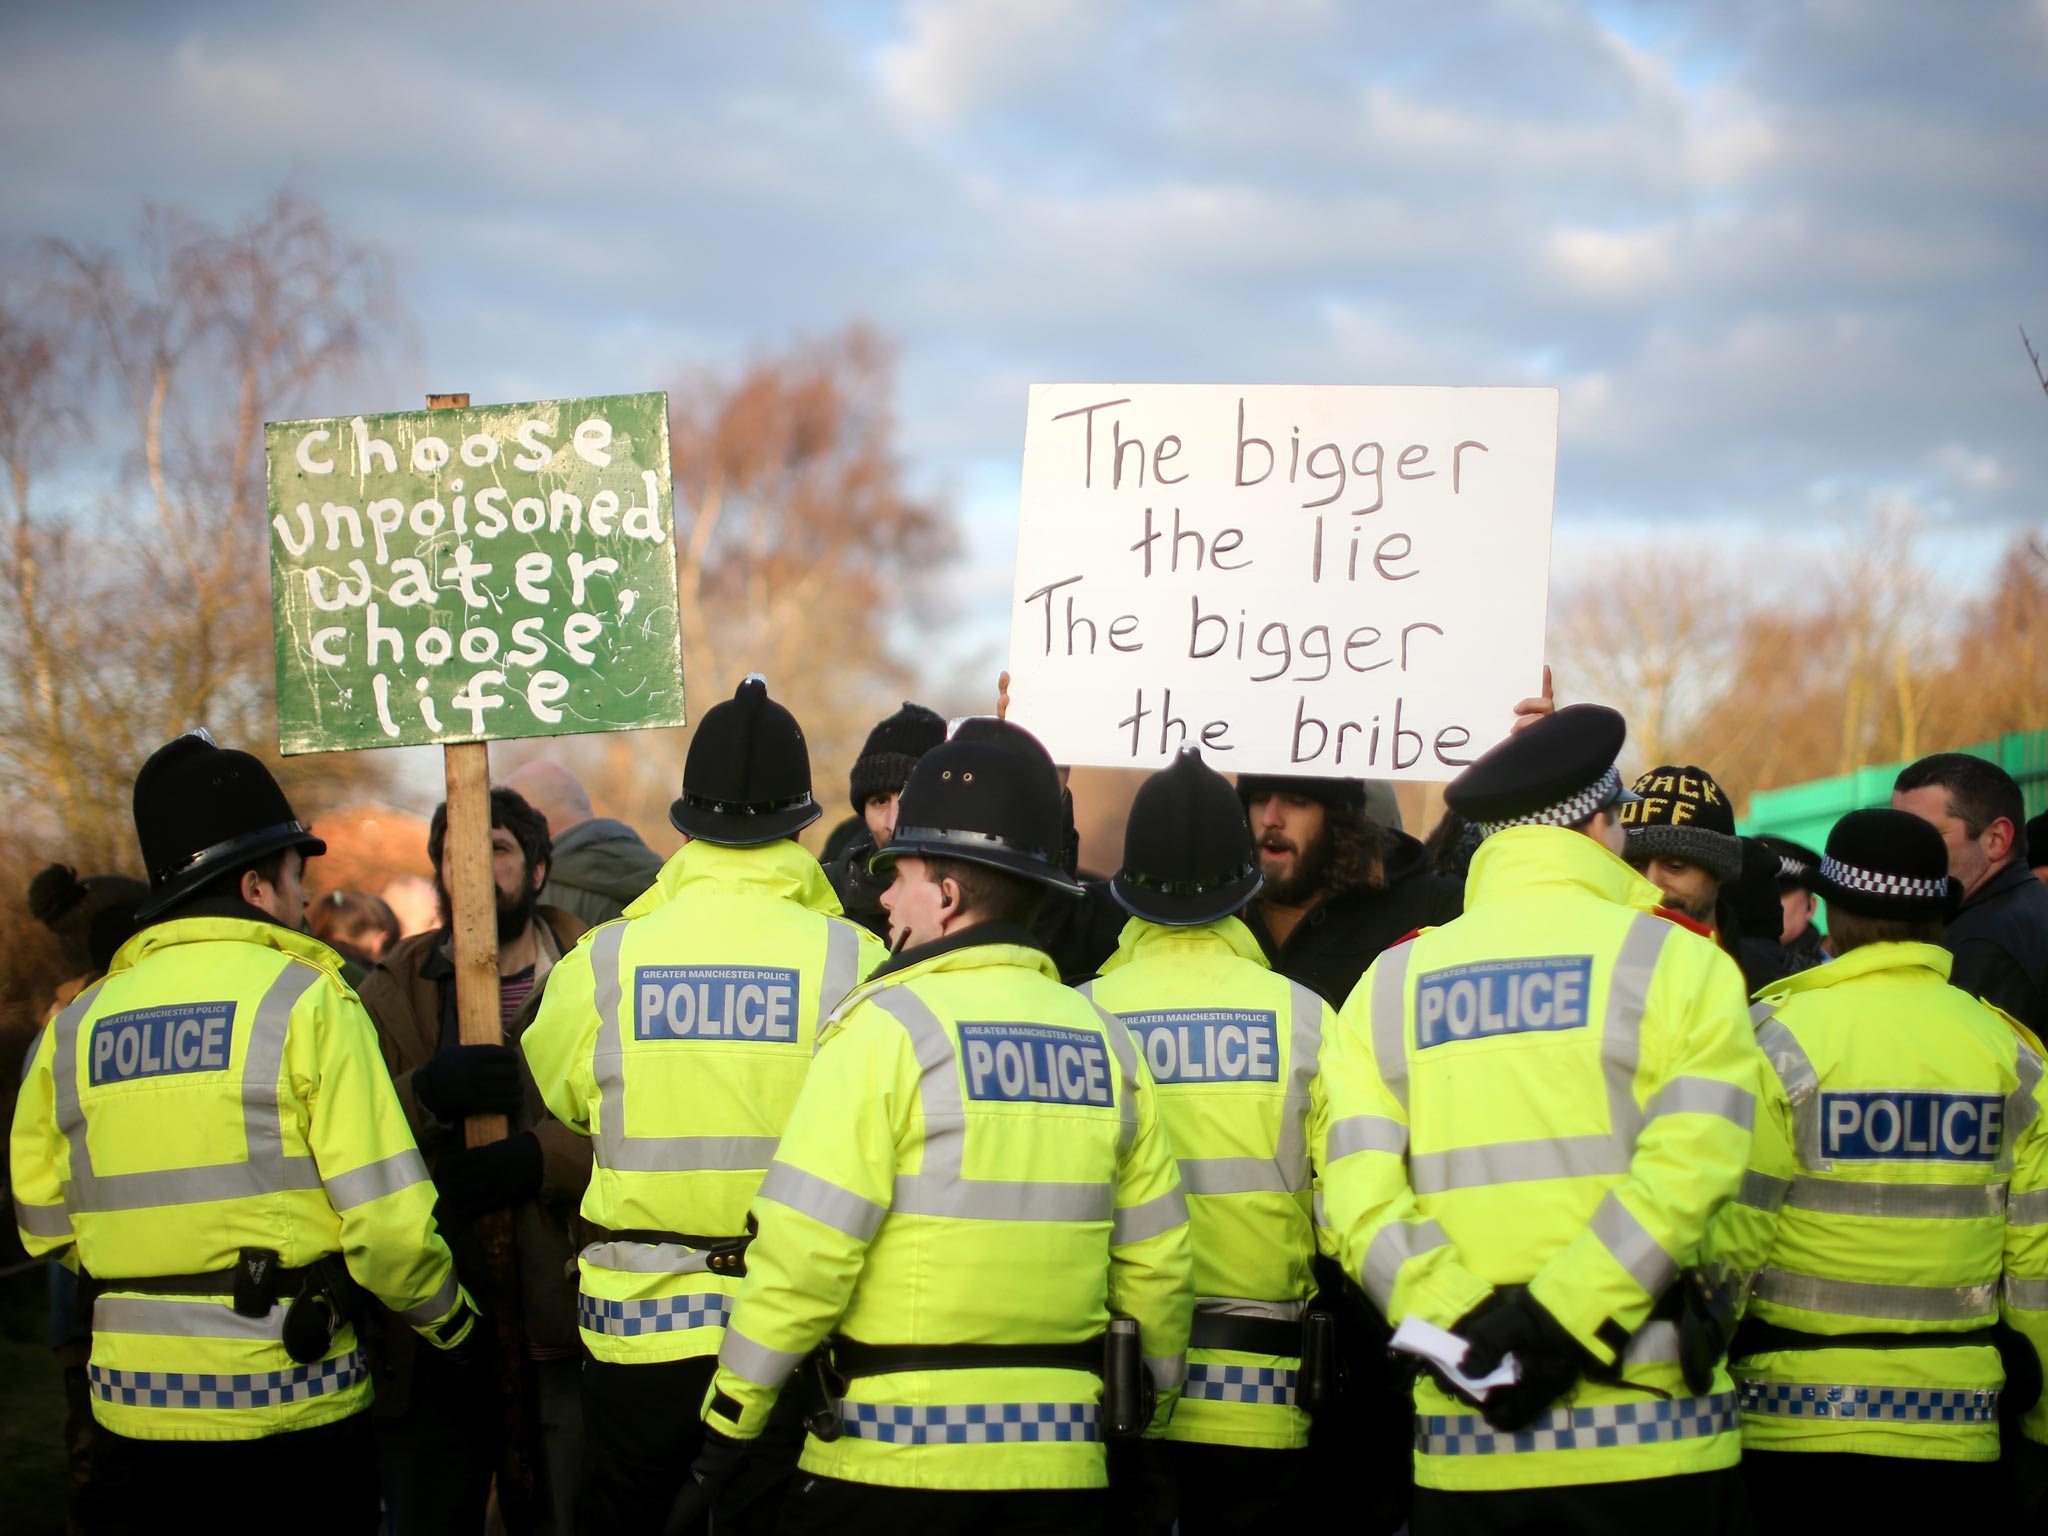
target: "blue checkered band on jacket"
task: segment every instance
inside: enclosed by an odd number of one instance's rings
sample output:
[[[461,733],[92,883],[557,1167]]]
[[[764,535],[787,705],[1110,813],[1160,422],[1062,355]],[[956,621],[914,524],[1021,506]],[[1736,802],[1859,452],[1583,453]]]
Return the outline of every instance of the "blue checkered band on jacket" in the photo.
[[[1947,877],[1922,879],[1863,869],[1824,856],[1820,868],[1821,877],[1843,887],[1868,894],[1939,900],[1948,894]]]
[[[1055,1442],[1096,1442],[1102,1438],[1097,1405],[1090,1403],[1021,1403],[944,1405],[921,1407],[848,1401],[841,1404],[841,1423],[847,1435],[894,1444],[939,1445]]]
[[[1476,824],[1483,838],[1512,827],[1529,825],[1572,826],[1584,821],[1612,801],[1621,793],[1622,785],[1618,769],[1611,767],[1591,785],[1560,802],[1531,813],[1498,821],[1482,821]]]
[[[93,1394],[104,1402],[144,1408],[254,1409],[275,1407],[343,1391],[365,1377],[365,1364],[360,1352],[352,1351],[322,1361],[277,1372],[207,1373],[127,1371],[90,1365],[89,1378]]]
[[[1298,1372],[1294,1369],[1196,1363],[1188,1365],[1183,1392],[1183,1398],[1243,1403],[1291,1405],[1295,1399]]]
[[[1477,1414],[1417,1415],[1417,1447],[1423,1454],[1444,1456],[1601,1449],[1669,1442],[1736,1432],[1740,1424],[1735,1392],[1706,1396],[1553,1410],[1531,1429],[1514,1435],[1495,1431]]]
[[[1745,1379],[1739,1383],[1740,1407],[1746,1413],[1797,1418],[1924,1423],[1970,1424],[1996,1422],[2000,1390],[1944,1390],[1828,1385],[1784,1384]]]
[[[579,1293],[579,1322],[582,1329],[621,1337],[726,1325],[734,1298],[724,1294],[709,1293],[630,1301],[609,1300]]]

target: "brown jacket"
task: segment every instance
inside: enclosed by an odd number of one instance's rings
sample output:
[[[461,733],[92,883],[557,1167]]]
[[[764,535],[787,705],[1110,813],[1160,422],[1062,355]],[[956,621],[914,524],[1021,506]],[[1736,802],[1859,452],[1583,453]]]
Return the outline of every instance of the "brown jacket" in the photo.
[[[590,1143],[547,1115],[541,1096],[528,1075],[524,1111],[512,1117],[511,1132],[532,1131],[543,1150],[540,1196],[512,1210],[522,1332],[530,1349],[577,1350],[576,1287],[570,1273],[575,1252],[568,1229],[591,1173]],[[441,1122],[421,1108],[413,1089],[413,1072],[455,1038],[453,971],[442,931],[404,939],[364,981],[358,993],[377,1027],[381,1049],[407,1120],[431,1171],[442,1153],[462,1146],[462,1127]],[[550,969],[586,929],[581,921],[556,907],[538,907],[536,983],[528,1005],[509,1030],[506,1043],[514,1045],[533,1015]],[[392,1376],[379,1379],[376,1409],[385,1415],[402,1412],[409,1394],[413,1337],[408,1327],[382,1329]],[[467,1271],[476,1261],[477,1246],[463,1230],[446,1232],[466,1282],[474,1292],[477,1284]]]

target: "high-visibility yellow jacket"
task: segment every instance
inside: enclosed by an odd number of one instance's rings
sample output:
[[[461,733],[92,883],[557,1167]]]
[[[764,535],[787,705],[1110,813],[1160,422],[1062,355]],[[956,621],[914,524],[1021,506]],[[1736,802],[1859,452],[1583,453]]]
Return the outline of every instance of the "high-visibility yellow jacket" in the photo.
[[[1150,1080],[1122,1023],[1059,982],[1056,965],[1019,928],[978,926],[906,965],[885,967],[826,1023],[818,1056],[753,1209],[759,1224],[705,1417],[724,1434],[754,1437],[799,1360],[830,1333],[869,1345],[1056,1344],[1098,1340],[1113,1314],[1135,1318],[1160,1403],[1155,1426],[1170,1415],[1183,1373],[1192,1299],[1185,1199]],[[853,1379],[841,1407],[842,1439],[807,1441],[799,1466],[834,1478],[900,1487],[963,1489],[1099,1487],[1105,1483],[1098,1377],[1074,1367],[906,1371]]]
[[[75,999],[39,1038],[17,1106],[10,1148],[16,1218],[29,1253],[62,1255],[103,1287],[94,1307],[90,1383],[96,1420],[125,1437],[177,1440],[244,1440],[331,1423],[367,1407],[372,1386],[352,1328],[342,1327],[322,1361],[297,1365],[282,1347],[283,1302],[259,1319],[235,1314],[228,1286],[212,1296],[153,1296],[121,1282],[228,1270],[243,1249],[273,1250],[286,1269],[342,1254],[353,1278],[437,1345],[451,1347],[474,1325],[432,1215],[434,1192],[382,1063],[373,1026],[340,974],[340,957],[314,938],[269,922],[195,916],[149,926],[118,951],[107,978]]]
[[[1713,943],[1653,913],[1660,893],[1602,846],[1572,830],[1530,825],[1490,835],[1471,864],[1463,917],[1384,952],[1345,1004],[1323,1060],[1330,1124],[1321,1161],[1325,1209],[1347,1268],[1394,1323],[1411,1314],[1448,1329],[1499,1286],[1524,1285],[1605,1369],[1620,1369],[1621,1385],[1585,1380],[1527,1434],[1501,1435],[1425,1375],[1417,1384],[1417,1483],[1437,1489],[1498,1489],[1622,1481],[1727,1468],[1737,1461],[1741,1444],[1733,1389],[1721,1371],[1704,1397],[1687,1390],[1678,1367],[1676,1330],[1650,1313],[1679,1270],[1700,1258],[1712,1214],[1740,1185],[1763,1063],[1751,1037],[1739,970]]]
[[[750,849],[688,842],[620,919],[590,931],[552,970],[541,1006],[520,1043],[549,1110],[568,1127],[593,1139],[593,1172],[580,1207],[584,1219],[611,1232],[665,1233],[694,1238],[736,1238],[812,1061],[818,1020],[886,956],[879,940],[846,918],[819,864],[799,844],[786,840]],[[707,1271],[705,1252],[689,1243],[605,1237],[584,1247],[580,1255],[579,1336],[596,1359],[621,1363],[665,1361],[716,1354],[738,1280]]]
[[[1747,1315],[1765,1324],[1807,1335],[1896,1336],[1896,1347],[1741,1348],[1731,1368],[1741,1394],[1745,1446],[1773,1451],[1837,1451],[1935,1460],[1992,1461],[2000,1455],[1997,1401],[2005,1371],[1987,1332],[1999,1319],[2001,1278],[2007,1319],[2038,1346],[2048,1342],[2048,1132],[2035,1097],[2043,1063],[2001,1016],[1947,983],[1952,956],[1936,945],[1876,942],[1759,992],[1756,1036],[1773,1068],[1742,1194],[1716,1221],[1715,1245],[1751,1279]],[[2040,1438],[2048,1410],[2037,1404],[2025,1426]],[[1970,1338],[1952,1348],[1928,1345],[1942,1336]]]
[[[1098,979],[1078,989],[1123,1019],[1156,1086],[1159,1116],[1175,1151],[1188,1204],[1196,1296],[1186,1381],[1166,1438],[1282,1450],[1307,1445],[1309,1416],[1295,1401],[1300,1348],[1279,1353],[1216,1347],[1219,1333],[1241,1319],[1299,1323],[1315,1290],[1312,1263],[1316,1248],[1310,1151],[1323,1132],[1324,1106],[1318,1059],[1325,1028],[1334,1028],[1334,1014],[1316,993],[1271,971],[1257,939],[1235,916],[1196,927],[1169,927],[1133,918]]]

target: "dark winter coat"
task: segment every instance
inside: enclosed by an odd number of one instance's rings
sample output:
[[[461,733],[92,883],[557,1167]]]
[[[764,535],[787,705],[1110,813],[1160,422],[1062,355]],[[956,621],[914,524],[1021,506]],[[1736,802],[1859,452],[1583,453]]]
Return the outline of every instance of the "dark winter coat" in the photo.
[[[824,865],[826,875],[840,901],[846,917],[888,942],[887,915],[880,903],[880,896],[890,883],[889,878],[869,874],[868,862],[875,852],[873,835],[863,826],[839,854]]]
[[[548,879],[540,893],[541,902],[558,908],[590,928],[619,917],[624,907],[652,885],[664,862],[630,826],[611,818],[593,818],[574,824],[554,840]]]
[[[1418,928],[1445,924],[1462,914],[1462,884],[1431,872],[1422,844],[1412,836],[1388,830],[1391,845],[1382,857],[1383,883],[1326,895],[1300,919],[1284,944],[1276,945],[1256,901],[1241,915],[1261,944],[1273,970],[1314,990],[1335,1008],[1340,1008],[1377,955]]]
[[[592,1160],[589,1142],[548,1116],[536,1085],[527,1077],[524,1112],[511,1117],[510,1132],[532,1131],[543,1150],[540,1197],[513,1208],[513,1236],[519,1280],[522,1333],[529,1348],[548,1352],[578,1349],[575,1282],[569,1275],[575,1253],[568,1227],[589,1180]],[[445,1125],[422,1108],[413,1089],[413,1073],[433,1055],[459,1041],[452,962],[445,947],[445,932],[436,931],[403,940],[364,982],[358,993],[377,1028],[380,1047],[408,1122],[431,1172],[444,1150],[461,1147],[464,1127]],[[537,909],[536,936],[540,952],[532,997],[505,1042],[513,1045],[534,1013],[549,969],[585,930],[585,924],[555,907]],[[409,1395],[414,1334],[408,1326],[385,1327],[374,1411],[381,1416],[402,1413]],[[442,1229],[456,1258],[458,1271],[475,1295],[480,1251],[471,1228],[443,1223]]]
[[[1951,984],[1997,1005],[2039,1035],[2048,1030],[2048,887],[2017,861],[1998,872],[1972,895],[1947,925],[1944,944],[1954,956]]]

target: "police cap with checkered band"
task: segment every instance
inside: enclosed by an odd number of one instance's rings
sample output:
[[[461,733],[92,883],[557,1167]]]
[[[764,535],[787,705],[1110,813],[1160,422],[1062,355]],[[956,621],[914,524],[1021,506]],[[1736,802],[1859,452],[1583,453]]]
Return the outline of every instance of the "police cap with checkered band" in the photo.
[[[1599,705],[1582,704],[1566,707],[1513,734],[1477,759],[1446,788],[1446,803],[1456,813],[1479,826],[1483,835],[1525,825],[1573,826],[1608,806],[1634,800],[1614,766],[1626,736],[1626,721],[1618,711]]]
[[[1833,826],[1811,888],[1831,905],[1862,916],[1908,920],[1949,917],[1961,905],[1962,885],[1948,873],[1948,849],[1938,829],[1903,809],[1876,808],[1851,812]]]

